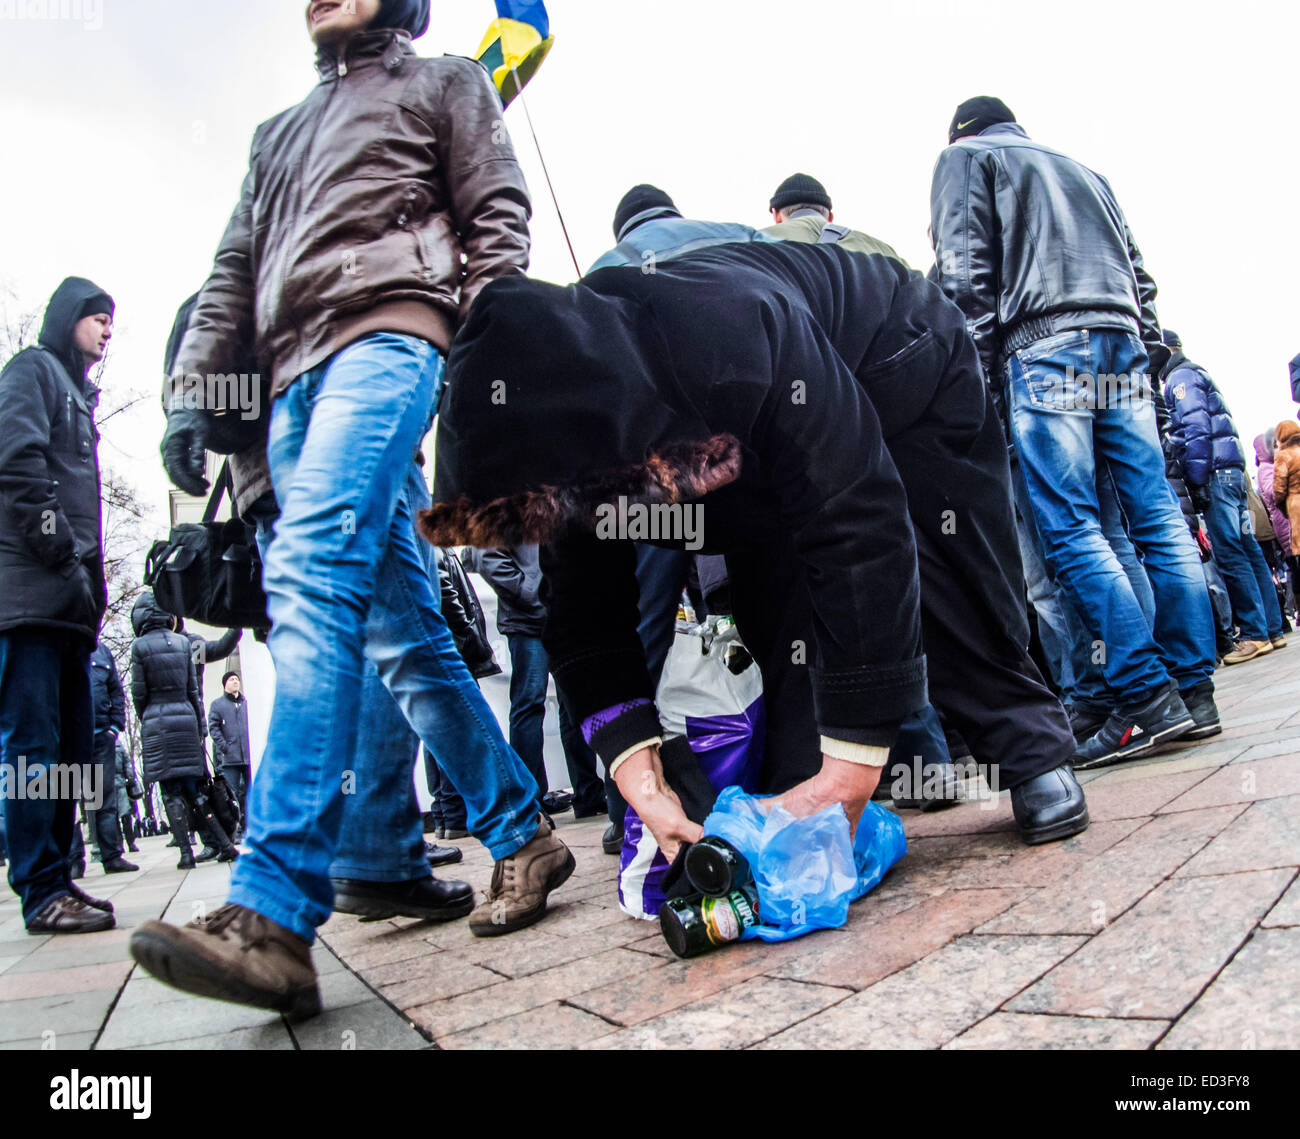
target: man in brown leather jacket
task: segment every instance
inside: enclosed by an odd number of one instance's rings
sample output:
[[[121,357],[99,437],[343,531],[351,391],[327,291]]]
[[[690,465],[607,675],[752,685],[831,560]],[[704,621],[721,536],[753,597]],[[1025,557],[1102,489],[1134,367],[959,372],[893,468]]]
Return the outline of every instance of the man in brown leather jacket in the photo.
[[[250,795],[246,854],[234,870],[228,904],[185,928],[147,922],[131,938],[134,958],[157,976],[189,992],[304,1015],[321,1008],[310,944],[333,907],[344,804],[349,795],[348,912],[387,916],[414,908],[431,921],[460,917],[474,906],[469,885],[430,878],[421,843],[412,842],[410,881],[394,883],[383,868],[410,806],[410,762],[369,771],[357,753],[364,657],[371,660],[417,735],[449,763],[448,774],[466,796],[469,827],[498,860],[486,899],[469,921],[478,936],[508,932],[542,917],[548,893],[571,875],[575,861],[538,809],[536,783],[503,738],[456,649],[413,534],[412,458],[430,425],[443,384],[443,353],[479,291],[491,279],[525,272],[530,202],[490,79],[471,59],[418,57],[410,41],[428,28],[429,0],[311,0],[305,11],[322,81],[307,99],[257,128],[243,190],[180,348],[172,382],[228,372],[222,360],[248,341],[270,374],[272,399],[267,454],[279,513],[263,564],[277,686],[267,744]],[[168,473],[186,491],[203,493],[204,416],[172,398],[163,453]]]

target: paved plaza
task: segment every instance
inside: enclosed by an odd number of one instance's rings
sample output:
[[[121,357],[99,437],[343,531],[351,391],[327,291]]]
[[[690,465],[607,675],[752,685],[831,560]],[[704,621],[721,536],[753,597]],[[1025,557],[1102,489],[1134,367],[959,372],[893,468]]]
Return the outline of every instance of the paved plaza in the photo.
[[[542,924],[500,939],[475,939],[464,921],[439,926],[404,920],[368,923],[340,915],[325,925],[315,951],[326,1011],[316,1019],[292,1025],[277,1015],[177,994],[134,967],[125,947],[132,927],[155,916],[182,923],[222,903],[229,870],[218,864],[180,873],[162,838],[143,841],[140,873],[104,878],[96,865],[82,885],[117,905],[118,930],[74,937],[27,936],[11,892],[0,898],[0,1047],[86,1049],[595,1048],[908,1048],[1273,1049],[1300,1045],[1300,643],[1217,676],[1225,733],[1201,744],[1082,777],[1093,821],[1085,834],[1060,844],[1027,849],[1015,834],[1008,797],[930,815],[904,813],[910,852],[879,887],[852,908],[847,926],[780,945],[745,943],[687,963],[673,959],[654,924],[635,921],[617,909],[616,859],[601,853],[602,820],[559,823],[579,865]],[[463,864],[444,871],[486,888],[492,868],[486,851],[468,839]]]

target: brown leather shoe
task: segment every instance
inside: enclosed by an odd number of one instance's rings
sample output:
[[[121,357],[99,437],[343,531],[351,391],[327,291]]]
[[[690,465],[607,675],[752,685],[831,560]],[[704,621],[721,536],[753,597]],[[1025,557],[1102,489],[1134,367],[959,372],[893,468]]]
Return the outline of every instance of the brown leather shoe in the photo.
[[[227,903],[205,918],[178,928],[157,920],[146,921],[130,937],[130,952],[135,960],[158,979],[178,989],[201,996],[283,1012],[299,1019],[314,1016],[322,1009],[309,943],[256,911]]]
[[[99,932],[115,928],[115,919],[113,915],[91,907],[68,893],[50,900],[25,926],[29,934],[64,933],[75,934]]]
[[[491,884],[483,901],[470,916],[469,924],[472,934],[482,937],[503,935],[535,923],[545,914],[548,894],[566,881],[574,871],[576,864],[572,852],[555,836],[553,821],[539,814],[539,826],[535,837],[513,855],[495,863]]]

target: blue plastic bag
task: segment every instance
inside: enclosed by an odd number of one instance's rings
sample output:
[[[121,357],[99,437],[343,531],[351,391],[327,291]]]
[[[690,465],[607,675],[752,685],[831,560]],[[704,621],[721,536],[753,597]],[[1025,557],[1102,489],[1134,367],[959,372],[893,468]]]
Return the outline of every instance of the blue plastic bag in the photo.
[[[845,810],[837,804],[807,818],[798,818],[733,786],[723,790],[703,825],[705,834],[722,838],[744,855],[752,868],[759,897],[760,923],[744,931],[741,940],[760,939],[771,942],[788,940],[819,929],[844,926],[850,903],[871,890],[907,850],[900,818],[874,802],[867,804],[852,844]]]

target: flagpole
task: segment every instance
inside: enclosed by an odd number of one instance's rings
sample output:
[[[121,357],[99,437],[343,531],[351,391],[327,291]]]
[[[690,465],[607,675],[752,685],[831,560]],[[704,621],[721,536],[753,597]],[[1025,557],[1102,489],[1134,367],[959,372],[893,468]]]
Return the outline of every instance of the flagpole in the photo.
[[[555,209],[578,279],[583,276],[557,197],[524,94],[524,89],[514,65],[510,67],[516,83],[517,98],[522,105]]]

